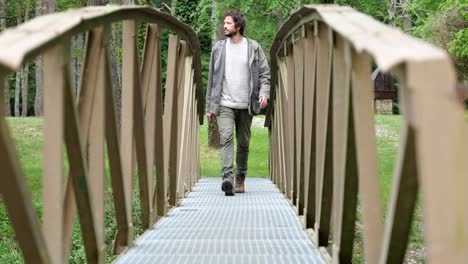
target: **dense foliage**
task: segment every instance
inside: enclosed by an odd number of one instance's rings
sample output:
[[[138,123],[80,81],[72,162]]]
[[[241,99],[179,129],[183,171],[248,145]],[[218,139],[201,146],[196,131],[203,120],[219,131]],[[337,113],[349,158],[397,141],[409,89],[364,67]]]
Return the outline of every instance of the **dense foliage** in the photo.
[[[426,0],[414,0],[406,6],[407,10],[415,24],[414,31],[414,35],[425,39],[447,50],[450,54],[455,64],[459,80],[468,82],[468,2],[461,0],[432,1]]]
[[[401,28],[405,31],[415,36],[429,41],[447,50],[453,59],[458,75],[459,80],[467,82],[468,78],[468,2],[461,0],[334,0],[335,4],[348,5],[381,21]],[[197,33],[201,44],[204,83],[206,84],[207,72],[211,47],[214,41],[221,38],[221,21],[223,12],[227,9],[238,9],[244,13],[247,19],[246,36],[258,41],[268,57],[272,41],[279,27],[289,16],[291,12],[305,4],[314,4],[334,1],[306,0],[245,0],[241,1],[235,0],[129,0],[130,4],[148,5],[173,14],[184,22],[192,26]],[[6,27],[12,27],[36,16],[35,10],[41,2],[45,5],[47,1],[27,0],[5,1],[5,13],[4,17]],[[20,79],[28,78],[28,115],[34,115],[34,100],[36,88],[36,83],[34,77],[36,66],[34,62],[29,67],[29,71],[23,71],[10,76],[10,97],[12,113],[14,108],[15,98],[16,75]],[[83,0],[57,0],[56,5],[57,11],[86,6],[91,1]],[[78,45],[73,54],[76,59],[83,56],[83,47]],[[143,44],[145,30],[142,25],[139,36],[141,47]],[[163,50],[167,45],[167,33],[166,31],[163,35]],[[118,0],[107,0],[102,2],[117,4],[123,2]],[[120,47],[116,47],[115,51],[120,60],[121,54]],[[114,30],[121,31],[121,27],[114,27]]]

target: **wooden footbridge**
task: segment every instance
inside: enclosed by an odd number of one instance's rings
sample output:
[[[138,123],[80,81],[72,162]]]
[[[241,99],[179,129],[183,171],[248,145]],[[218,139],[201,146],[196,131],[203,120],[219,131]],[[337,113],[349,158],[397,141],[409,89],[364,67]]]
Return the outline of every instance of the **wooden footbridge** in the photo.
[[[42,218],[36,214],[12,137],[5,119],[0,119],[0,192],[26,263],[66,263],[70,255],[73,227],[77,218],[81,228],[88,263],[106,263],[106,247],[112,247],[119,263],[352,263],[357,214],[363,225],[364,259],[366,263],[402,263],[407,246],[411,221],[418,195],[422,201],[425,245],[429,263],[468,263],[468,129],[461,105],[455,95],[455,74],[450,60],[444,51],[403,34],[347,7],[335,6],[306,6],[292,14],[278,32],[271,49],[272,89],[270,107],[265,126],[270,130],[270,180],[248,178],[246,194],[226,198],[219,189],[220,179],[201,178],[198,133],[204,115],[200,49],[195,31],[172,16],[152,8],[131,6],[105,6],[79,9],[43,16],[0,34],[0,91],[6,76],[41,54],[44,61],[44,152]],[[380,197],[371,80],[372,63],[398,78],[403,121],[389,209],[384,214]],[[123,22],[123,55],[121,120],[117,122],[110,69],[109,36],[112,23]],[[75,98],[70,61],[70,40],[73,35],[86,33],[86,51],[79,97]],[[109,168],[117,228],[112,246],[104,243],[105,166]],[[139,237],[133,238],[132,192],[138,189],[142,224],[147,231]],[[146,37],[141,60],[137,43],[137,23],[146,23]],[[170,29],[166,65],[162,61],[161,32]],[[2,91],[0,95],[0,111],[3,115],[5,99]],[[64,146],[69,167],[64,175]],[[135,176],[139,186],[132,184]]]

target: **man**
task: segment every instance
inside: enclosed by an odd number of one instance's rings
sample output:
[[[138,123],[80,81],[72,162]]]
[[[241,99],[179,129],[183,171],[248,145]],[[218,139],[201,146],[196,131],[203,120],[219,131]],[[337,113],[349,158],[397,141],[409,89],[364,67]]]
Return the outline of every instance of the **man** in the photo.
[[[268,105],[270,86],[269,80],[270,74],[268,62],[261,47],[256,41],[244,37],[244,31],[246,23],[244,16],[238,11],[227,11],[224,15],[224,31],[225,39],[217,42],[213,47],[211,57],[206,100],[206,115],[209,121],[216,119],[219,127],[221,141],[222,189],[228,197],[236,192],[240,193],[244,192],[244,183],[247,172],[247,165],[251,132],[252,116],[256,115]],[[233,175],[234,145],[234,130],[235,128],[237,143],[235,189]]]

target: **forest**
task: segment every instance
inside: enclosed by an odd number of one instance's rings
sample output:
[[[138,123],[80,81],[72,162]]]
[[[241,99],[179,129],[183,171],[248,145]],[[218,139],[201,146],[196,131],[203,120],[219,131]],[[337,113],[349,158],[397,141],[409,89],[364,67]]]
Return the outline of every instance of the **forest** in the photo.
[[[468,80],[468,1],[462,0],[321,0],[167,0],[127,1],[85,0],[0,0],[0,31],[28,21],[40,15],[93,5],[121,4],[147,5],[172,14],[184,22],[192,26],[198,35],[202,48],[203,77],[206,81],[211,46],[219,37],[222,14],[227,9],[238,9],[244,13],[247,19],[246,36],[256,40],[260,43],[267,54],[277,30],[294,10],[306,4],[331,3],[350,6],[382,22],[401,29],[407,33],[430,42],[446,50],[450,55],[454,63],[459,81],[466,84]],[[25,66],[19,71],[10,75],[5,86],[6,116],[42,116],[42,59],[39,57]],[[112,26],[112,63],[114,90],[118,98],[121,76],[121,37],[122,25],[117,23]],[[84,52],[85,35],[77,35],[72,38],[73,57],[72,70],[76,72],[75,79],[75,87],[79,87],[81,63]],[[144,26],[140,31],[141,46],[144,38]],[[162,39],[167,42],[167,31]]]

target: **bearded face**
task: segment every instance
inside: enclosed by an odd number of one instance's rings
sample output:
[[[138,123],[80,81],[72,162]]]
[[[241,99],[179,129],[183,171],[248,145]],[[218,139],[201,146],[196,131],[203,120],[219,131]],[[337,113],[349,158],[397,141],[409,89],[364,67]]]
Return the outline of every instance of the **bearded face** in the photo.
[[[236,28],[236,25],[232,17],[230,16],[226,16],[224,20],[224,35],[229,38],[230,38],[235,35],[239,32],[239,28]]]

